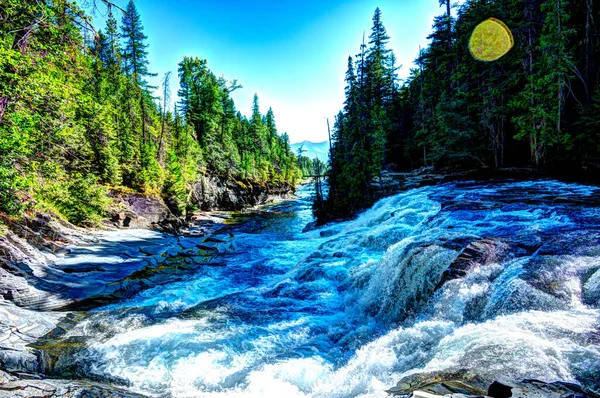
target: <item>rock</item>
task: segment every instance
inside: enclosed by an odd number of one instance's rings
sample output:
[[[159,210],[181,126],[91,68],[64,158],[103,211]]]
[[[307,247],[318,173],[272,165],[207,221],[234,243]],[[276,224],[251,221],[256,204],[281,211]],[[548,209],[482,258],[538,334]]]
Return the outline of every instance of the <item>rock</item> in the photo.
[[[513,390],[513,397],[518,398],[523,397],[540,398],[547,397],[551,398],[555,397],[558,398],[568,397],[579,398],[600,398],[600,396],[590,391],[586,390],[575,384],[559,381],[548,383],[537,380],[524,380],[523,382],[517,383]]]
[[[47,369],[48,363],[47,358],[42,351],[30,347],[30,345],[48,333],[58,325],[63,314],[57,313],[43,313],[17,307],[9,302],[0,302],[0,367],[5,373],[0,373],[0,380],[15,379],[11,376],[18,376],[22,378],[39,378]],[[8,378],[7,373],[13,374]]]
[[[11,380],[5,383],[0,383],[0,398],[9,398],[21,397],[25,398],[60,397],[83,398],[144,398],[145,396],[123,389],[112,386],[99,383],[93,383],[81,381],[59,380]]]
[[[493,398],[509,398],[513,396],[512,391],[513,387],[499,382],[495,381],[489,386],[487,395]]]
[[[588,278],[585,282],[583,286],[583,299],[586,304],[594,306],[600,306],[600,269],[599,269]]]
[[[24,350],[2,349],[0,352],[0,368],[7,372],[14,374],[24,373],[35,374],[44,373],[43,365],[36,353],[30,350]]]
[[[510,247],[504,240],[500,239],[489,238],[469,243],[467,246],[451,264],[448,268],[442,275],[442,277],[435,290],[439,289],[447,282],[451,280],[463,277],[476,265],[485,265],[499,260],[506,256],[509,251]]]
[[[206,265],[204,266],[219,267],[224,267],[228,265],[224,262],[210,262],[203,265]]]
[[[202,241],[205,243],[225,243],[225,241],[217,238],[211,237],[209,236]]]
[[[418,398],[435,398],[440,396],[436,394],[433,394],[421,391],[416,391],[411,394],[411,397]]]
[[[124,228],[147,228],[154,224],[159,224],[167,220],[176,219],[162,199],[155,196],[145,196],[141,194],[133,193],[121,193],[114,191],[108,195],[113,199],[113,203],[112,207],[109,211],[109,220],[117,226]]]
[[[213,252],[218,251],[218,249],[214,247],[209,246],[200,244],[197,244],[196,247],[201,250],[205,251],[209,251]]]
[[[320,237],[330,237],[334,235],[339,232],[339,231],[331,229],[327,230],[323,230],[319,232]]]
[[[483,398],[483,396],[493,398],[600,398],[596,393],[586,390],[575,384],[558,381],[549,383],[537,380],[524,380],[520,382],[500,381],[495,380],[486,387],[485,379],[467,370],[462,370],[457,372],[441,372],[410,375],[402,379],[397,386],[386,391],[394,396],[431,398],[442,396],[456,398]]]
[[[484,378],[468,370],[465,369],[454,372],[443,372],[416,374],[410,375],[400,380],[396,386],[386,391],[393,395],[406,395],[415,391],[420,391],[432,394],[443,395],[457,393],[463,393],[475,395],[484,395],[487,389],[488,383]]]
[[[287,184],[282,184],[275,186],[264,186],[248,181],[225,180],[218,177],[203,177],[193,186],[192,199],[201,210],[240,210],[265,204],[278,200],[286,199],[291,197],[296,189],[292,186]]]

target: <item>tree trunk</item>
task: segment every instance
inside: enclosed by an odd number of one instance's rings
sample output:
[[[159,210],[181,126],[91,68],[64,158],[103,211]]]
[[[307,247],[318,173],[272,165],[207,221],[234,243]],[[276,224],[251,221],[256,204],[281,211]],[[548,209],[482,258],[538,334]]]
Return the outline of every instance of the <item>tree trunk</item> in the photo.
[[[591,56],[590,58],[590,54],[593,54],[593,48],[592,31],[592,0],[586,0],[586,16],[585,39],[585,69],[584,73],[585,83],[587,87],[592,87],[590,80],[590,73],[593,69],[592,63],[593,61]],[[590,100],[589,90],[586,89],[586,100],[589,104]]]
[[[0,122],[2,122],[3,117],[8,105],[8,97],[0,97]]]
[[[146,161],[147,161],[146,156],[145,149],[146,151],[146,128],[145,124],[146,118],[146,112],[144,100],[143,96],[143,92],[142,91],[140,99],[140,103],[142,114],[142,128],[141,151],[140,155],[141,163],[142,168],[145,168],[147,166]]]
[[[35,23],[17,32],[13,41],[12,49],[16,51],[25,52],[30,41],[32,32],[36,24]]]
[[[537,143],[536,134],[536,130],[535,121],[532,115],[531,122],[532,120],[532,131],[530,132],[531,140],[530,138],[531,152],[531,158],[537,167],[539,164]],[[528,37],[529,67],[529,76],[533,76],[533,61],[532,38],[532,34],[531,27],[529,27],[528,32]],[[534,103],[534,89],[532,85],[531,90],[531,98],[530,100],[531,110],[533,113]]]

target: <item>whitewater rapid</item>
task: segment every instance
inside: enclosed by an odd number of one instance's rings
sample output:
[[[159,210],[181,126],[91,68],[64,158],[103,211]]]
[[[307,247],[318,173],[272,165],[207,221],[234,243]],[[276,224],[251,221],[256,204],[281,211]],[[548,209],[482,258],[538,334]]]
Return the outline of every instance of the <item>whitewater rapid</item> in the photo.
[[[206,266],[184,280],[148,289],[125,301],[95,310],[63,338],[84,343],[62,355],[55,365],[57,375],[123,383],[134,391],[153,396],[205,397],[381,397],[404,376],[414,373],[468,369],[489,378],[559,380],[579,383],[591,389],[600,390],[600,210],[597,206],[600,191],[595,187],[549,181],[482,184],[473,182],[448,184],[414,189],[381,200],[354,220],[302,232],[312,219],[309,187],[301,188],[298,199],[251,213],[235,215],[218,235],[218,252],[211,255],[225,266]],[[465,274],[439,283],[445,271],[468,244],[491,238],[498,253],[485,261],[475,262]]]

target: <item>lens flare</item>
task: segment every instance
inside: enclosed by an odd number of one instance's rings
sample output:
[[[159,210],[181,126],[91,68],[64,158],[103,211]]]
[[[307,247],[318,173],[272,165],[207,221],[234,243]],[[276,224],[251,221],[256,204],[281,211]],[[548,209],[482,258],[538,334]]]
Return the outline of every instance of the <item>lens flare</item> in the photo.
[[[489,18],[478,25],[474,30],[471,36],[469,44],[469,48],[472,55],[475,59],[488,62],[497,60],[508,53],[512,48],[514,44],[514,40],[511,30],[501,21],[495,18]]]

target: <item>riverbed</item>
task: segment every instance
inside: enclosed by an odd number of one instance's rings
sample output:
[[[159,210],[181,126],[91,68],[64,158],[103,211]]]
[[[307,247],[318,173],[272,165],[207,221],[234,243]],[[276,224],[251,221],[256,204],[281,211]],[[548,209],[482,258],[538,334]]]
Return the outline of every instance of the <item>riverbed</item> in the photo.
[[[469,369],[487,378],[563,380],[600,392],[600,189],[548,180],[532,182],[459,182],[412,189],[381,200],[353,220],[304,230],[313,220],[311,186],[300,187],[297,199],[246,212],[222,214],[224,222],[216,227],[208,243],[203,237],[180,238],[178,243],[188,251],[181,264],[195,264],[177,277],[152,284],[81,314],[81,320],[55,343],[52,377],[106,381],[145,395],[183,397],[381,397],[404,376],[416,373]],[[174,238],[158,234],[152,238],[172,242]]]

